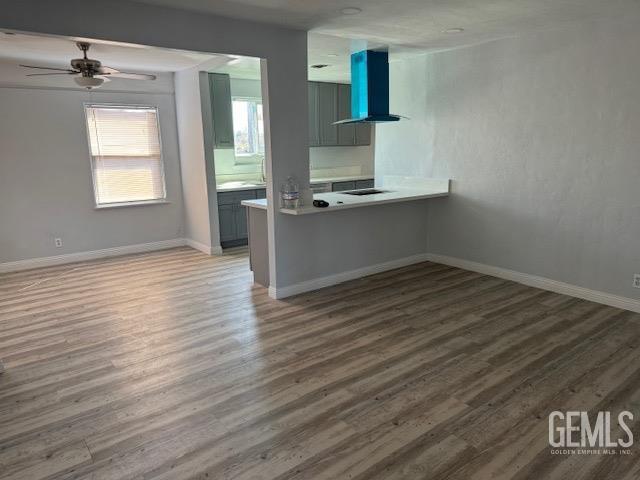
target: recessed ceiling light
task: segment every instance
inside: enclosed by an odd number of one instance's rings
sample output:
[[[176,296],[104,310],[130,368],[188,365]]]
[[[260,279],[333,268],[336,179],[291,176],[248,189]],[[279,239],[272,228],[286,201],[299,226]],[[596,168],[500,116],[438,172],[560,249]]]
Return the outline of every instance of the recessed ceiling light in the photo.
[[[451,28],[444,30],[444,33],[451,34],[461,33],[464,32],[464,28],[457,27],[455,28]]]
[[[340,10],[340,12],[344,15],[354,15],[358,14],[362,12],[362,9],[361,9],[357,7],[346,7]]]

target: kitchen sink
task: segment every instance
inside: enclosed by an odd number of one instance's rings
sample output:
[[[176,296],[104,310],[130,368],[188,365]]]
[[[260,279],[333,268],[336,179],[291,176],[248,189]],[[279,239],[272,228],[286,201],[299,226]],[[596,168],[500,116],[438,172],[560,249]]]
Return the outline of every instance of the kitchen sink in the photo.
[[[385,193],[389,192],[385,190],[379,190],[374,188],[370,188],[368,189],[364,189],[339,192],[344,194],[360,196],[376,194]]]

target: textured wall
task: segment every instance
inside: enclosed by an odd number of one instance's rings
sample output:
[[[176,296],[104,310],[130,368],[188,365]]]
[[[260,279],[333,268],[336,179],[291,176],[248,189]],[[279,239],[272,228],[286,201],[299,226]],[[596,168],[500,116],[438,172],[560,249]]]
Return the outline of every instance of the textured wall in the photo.
[[[453,195],[446,201],[434,203],[429,210],[429,251],[541,276],[597,290],[638,298],[640,291],[631,287],[633,272],[640,272],[640,196],[637,185],[640,178],[640,98],[637,17],[571,26],[562,31],[548,31],[516,39],[503,40],[468,48],[432,54],[410,63],[392,64],[392,111],[416,116],[411,120],[378,132],[376,172],[400,171],[453,179]],[[407,91],[409,84],[414,91],[410,97]]]

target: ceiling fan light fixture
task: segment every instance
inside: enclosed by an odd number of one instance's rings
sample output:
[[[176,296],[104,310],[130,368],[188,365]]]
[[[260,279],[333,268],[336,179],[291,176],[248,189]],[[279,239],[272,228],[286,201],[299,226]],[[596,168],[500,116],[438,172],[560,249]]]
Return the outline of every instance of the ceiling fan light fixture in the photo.
[[[104,79],[97,77],[82,76],[74,77],[74,81],[80,86],[88,89],[97,88],[101,86],[104,82]]]

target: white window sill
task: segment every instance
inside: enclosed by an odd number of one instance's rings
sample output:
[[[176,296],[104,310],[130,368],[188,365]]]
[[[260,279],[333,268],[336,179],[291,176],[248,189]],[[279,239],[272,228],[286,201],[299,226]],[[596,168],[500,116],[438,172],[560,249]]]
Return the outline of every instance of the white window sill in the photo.
[[[132,202],[128,202],[114,203],[97,205],[93,208],[96,210],[101,210],[114,208],[131,207],[151,205],[169,204],[172,203],[164,199],[160,200],[142,201]]]

